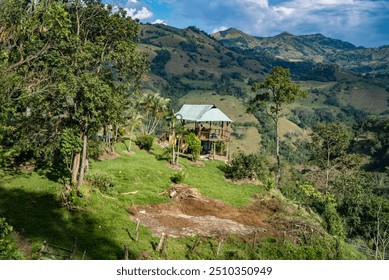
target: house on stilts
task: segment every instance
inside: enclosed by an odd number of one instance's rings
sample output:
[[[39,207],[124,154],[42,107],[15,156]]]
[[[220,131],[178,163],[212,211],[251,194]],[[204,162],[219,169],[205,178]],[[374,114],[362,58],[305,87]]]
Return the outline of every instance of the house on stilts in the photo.
[[[202,154],[208,154],[215,155],[216,151],[216,144],[226,143],[223,146],[225,150],[224,153],[229,158],[231,127],[232,120],[227,116],[218,108],[214,105],[204,105],[184,104],[178,112],[174,114],[176,118],[180,120],[182,125],[186,127],[188,131],[196,134],[201,141],[202,149]]]

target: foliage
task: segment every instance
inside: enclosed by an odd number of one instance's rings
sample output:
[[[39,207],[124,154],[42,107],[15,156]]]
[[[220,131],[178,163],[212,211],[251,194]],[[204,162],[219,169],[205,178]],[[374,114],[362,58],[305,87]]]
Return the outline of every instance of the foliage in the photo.
[[[96,172],[90,173],[86,176],[86,179],[90,181],[93,186],[97,188],[102,192],[107,192],[109,188],[110,188],[114,187],[113,178],[113,176],[106,172],[100,171]]]
[[[137,136],[135,140],[136,146],[137,144],[140,149],[143,149],[147,151],[149,151],[151,150],[153,146],[154,138],[152,135],[145,134],[141,134]]]
[[[326,172],[325,189],[327,190],[329,186],[330,174],[334,169],[344,166],[346,162],[349,158],[347,155],[347,150],[349,147],[352,136],[350,132],[345,129],[342,125],[335,123],[321,123],[316,126],[311,136],[312,140],[312,148],[314,153],[313,160],[320,168]]]
[[[76,153],[80,153],[82,149],[82,142],[79,136],[74,130],[75,129],[67,128],[61,133],[60,140],[59,150],[64,162],[66,165],[69,171],[71,171],[71,166],[73,162],[73,159]]]
[[[293,83],[289,75],[289,70],[282,67],[274,67],[270,75],[265,78],[265,81],[252,84],[252,91],[259,91],[251,101],[247,111],[254,113],[259,110],[265,112],[273,121],[276,127],[275,132],[275,139],[276,145],[274,153],[277,162],[276,185],[278,187],[280,186],[281,176],[280,142],[279,130],[278,128],[280,115],[285,104],[289,104],[298,99],[306,96],[306,93],[301,90],[298,84]]]
[[[7,223],[5,218],[0,218],[0,260],[13,260],[22,259],[23,257],[18,250],[16,243],[11,234],[12,230],[13,232],[13,227],[11,226]]]
[[[312,185],[308,184],[301,184],[299,187],[301,188],[305,202],[305,205],[312,207],[320,214],[321,214],[325,223],[325,227],[330,234],[343,238],[344,236],[344,228],[343,221],[336,209],[337,205],[336,198],[332,193],[328,192],[325,195],[316,190]]]
[[[227,164],[222,168],[224,172],[226,177],[234,180],[249,179],[253,180],[254,179],[258,179],[264,181],[268,178],[269,174],[267,167],[268,163],[266,159],[261,155],[257,153],[250,154],[246,154],[240,150],[238,153],[233,155],[233,158],[230,164]]]
[[[170,179],[173,183],[178,184],[184,181],[187,176],[187,173],[183,171],[178,171],[176,172],[172,175],[171,175]]]
[[[103,142],[98,139],[90,139],[88,142],[88,158],[97,160],[101,155],[105,154],[104,153],[104,142]]]
[[[337,200],[337,209],[339,213],[344,219],[346,227],[346,232],[348,237],[362,236],[367,237],[369,234],[369,227],[367,226],[370,222],[372,218],[368,214],[372,205],[373,194],[371,189],[369,186],[369,181],[371,181],[371,176],[365,172],[355,171],[350,173],[340,174],[333,183],[331,190],[334,194]]]
[[[146,68],[145,56],[136,50],[138,27],[137,22],[126,16],[124,9],[115,10],[110,6],[94,0],[85,3],[75,2],[63,3],[59,1],[37,1],[32,9],[25,9],[24,1],[1,1],[0,18],[0,71],[1,83],[8,80],[1,89],[0,127],[6,128],[0,133],[5,136],[0,144],[16,150],[20,153],[31,153],[35,159],[45,162],[53,162],[60,148],[65,163],[69,168],[74,154],[80,154],[78,143],[68,135],[72,132],[83,142],[82,149],[81,168],[72,168],[72,172],[79,172],[78,176],[72,173],[72,178],[78,178],[78,185],[82,182],[88,155],[87,151],[89,138],[94,137],[98,130],[105,126],[121,123],[123,110],[129,103],[129,96],[138,91],[139,81]],[[75,167],[80,160],[73,162]]]
[[[192,160],[196,161],[199,158],[202,147],[201,146],[201,141],[195,134],[191,132],[185,136],[185,142],[188,146],[189,152],[190,152],[192,156]]]
[[[167,75],[165,69],[166,64],[168,63],[171,57],[171,55],[169,51],[167,50],[158,50],[156,55],[152,61],[150,66],[151,68],[150,70],[154,73],[162,77],[168,76]]]
[[[141,115],[140,121],[142,122],[141,129],[143,134],[153,134],[157,127],[168,112],[168,106],[170,99],[162,97],[159,93],[155,94],[149,93],[144,93],[135,101],[135,108]]]
[[[334,260],[355,258],[352,256],[352,252],[344,243],[344,242],[333,237],[328,236],[324,237],[316,234],[308,234],[302,232],[300,244],[297,244],[288,239],[265,238],[261,243],[257,251],[257,253],[261,259],[284,260]]]
[[[381,116],[379,117],[372,117],[368,118],[361,122],[356,126],[356,130],[358,135],[359,140],[354,146],[358,147],[357,152],[365,154],[372,157],[372,162],[368,168],[373,169],[380,171],[384,171],[386,166],[389,166],[389,118],[386,116]]]

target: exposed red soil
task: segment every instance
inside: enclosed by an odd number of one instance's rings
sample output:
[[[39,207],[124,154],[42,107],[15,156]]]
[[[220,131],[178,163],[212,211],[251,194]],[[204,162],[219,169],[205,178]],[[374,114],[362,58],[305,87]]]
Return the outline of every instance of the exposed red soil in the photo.
[[[258,236],[265,235],[276,235],[276,230],[268,223],[264,222],[267,216],[249,206],[242,208],[235,208],[226,204],[221,201],[200,195],[197,190],[181,184],[182,185],[175,185],[170,189],[166,191],[162,194],[169,195],[175,203],[157,204],[142,206],[133,206],[128,209],[131,213],[130,219],[134,221],[139,218],[141,224],[150,228],[155,235],[159,236],[163,233],[173,237],[188,236],[215,236],[233,234],[244,236],[257,232]]]

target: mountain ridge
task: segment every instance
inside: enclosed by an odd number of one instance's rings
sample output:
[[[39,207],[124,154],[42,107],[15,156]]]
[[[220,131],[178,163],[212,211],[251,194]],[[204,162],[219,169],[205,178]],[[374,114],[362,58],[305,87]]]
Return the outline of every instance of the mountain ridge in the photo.
[[[294,35],[288,32],[284,32],[272,37],[262,37],[252,36],[233,28],[227,30],[218,32],[211,35],[225,46],[231,48],[238,48],[245,51],[250,51],[254,54],[264,53],[289,62],[306,62],[311,61],[315,63],[338,64],[342,69],[359,74],[389,74],[389,69],[388,63],[389,59],[389,46],[384,46],[373,48],[358,47],[348,42],[327,37],[319,33],[304,35]]]

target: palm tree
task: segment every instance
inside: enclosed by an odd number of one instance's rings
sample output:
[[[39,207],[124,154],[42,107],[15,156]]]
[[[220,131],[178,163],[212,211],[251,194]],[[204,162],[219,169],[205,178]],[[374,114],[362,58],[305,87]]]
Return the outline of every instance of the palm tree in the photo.
[[[127,147],[128,152],[130,152],[132,143],[133,135],[134,130],[141,125],[142,121],[142,117],[139,112],[130,112],[126,117],[126,131],[129,136],[129,144]]]
[[[143,134],[152,134],[155,130],[158,125],[165,115],[167,111],[170,99],[162,97],[159,93],[154,94],[148,93],[144,93],[136,104],[137,111],[141,113],[143,117],[142,130]]]

